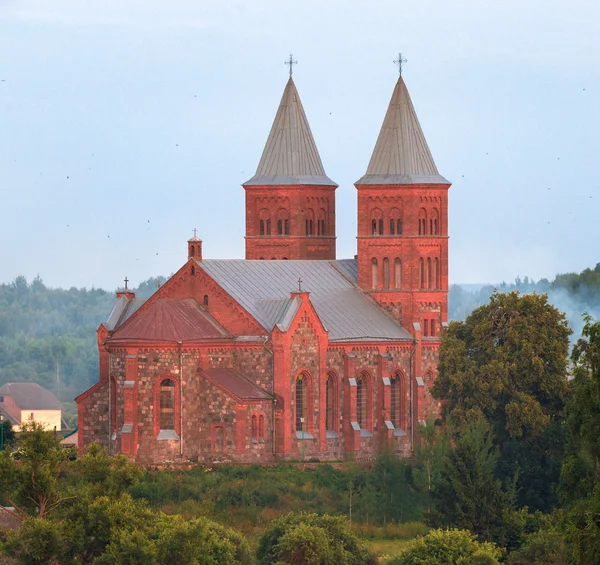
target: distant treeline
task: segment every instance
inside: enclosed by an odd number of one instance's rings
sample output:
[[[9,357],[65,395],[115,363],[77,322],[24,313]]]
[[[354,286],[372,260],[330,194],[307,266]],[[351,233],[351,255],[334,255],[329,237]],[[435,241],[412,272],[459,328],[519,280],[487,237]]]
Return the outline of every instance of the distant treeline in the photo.
[[[54,392],[64,402],[70,401],[97,380],[97,363],[96,328],[107,318],[115,299],[114,293],[99,289],[57,289],[47,287],[39,276],[29,283],[22,275],[12,282],[0,285],[0,385],[12,381],[27,381],[36,382]],[[552,281],[542,279],[536,282],[526,277],[511,282],[484,286],[475,291],[460,285],[450,287],[449,314],[451,319],[463,320],[477,307],[488,302],[494,288],[502,292],[516,289],[524,293],[536,292],[549,294],[549,301],[566,314],[575,334],[579,335],[582,325],[581,313],[586,312],[600,318],[600,263],[593,269],[587,269],[580,273],[560,274]],[[135,291],[140,298],[149,296],[166,280],[163,276],[145,280]]]

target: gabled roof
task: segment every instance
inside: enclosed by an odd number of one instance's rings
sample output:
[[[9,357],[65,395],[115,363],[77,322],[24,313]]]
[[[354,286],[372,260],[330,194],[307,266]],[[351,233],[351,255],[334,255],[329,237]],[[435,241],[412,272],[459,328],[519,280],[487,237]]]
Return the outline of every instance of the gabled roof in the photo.
[[[201,268],[269,332],[277,325],[286,330],[298,307],[296,299],[290,299],[290,293],[298,288],[298,278],[302,278],[302,290],[310,293],[310,299],[324,327],[329,331],[329,341],[362,341],[413,340],[412,336],[379,306],[357,288],[357,267],[356,260],[327,261],[323,260],[272,260],[268,261],[254,260],[205,260],[195,262]]]
[[[21,410],[62,410],[62,405],[53,393],[36,383],[6,383],[0,387],[0,395],[10,396]]]
[[[221,387],[234,396],[243,400],[268,400],[273,398],[271,395],[256,385],[240,373],[233,369],[223,368],[204,369],[200,372],[209,377],[213,382]]]
[[[2,415],[2,419],[4,420],[8,420],[11,424],[12,425],[18,425],[20,422],[20,418],[15,417],[7,411],[7,409],[0,404],[0,415]]]
[[[159,299],[126,324],[119,327],[108,340],[111,343],[130,340],[139,341],[182,342],[198,341],[210,339],[230,339],[231,335],[207,312],[193,299]]]
[[[439,174],[423,133],[403,78],[400,76],[394,90],[370,161],[365,175],[358,180],[355,184],[450,184],[447,180]]]
[[[261,158],[255,175],[249,180],[242,186],[263,185],[325,185],[338,186],[325,173],[314,139],[294,82],[291,77],[286,86]]]
[[[108,318],[104,325],[109,332],[113,331],[121,325],[128,319],[145,303],[146,299],[142,298],[137,298],[129,299],[124,296],[120,296],[116,301]]]

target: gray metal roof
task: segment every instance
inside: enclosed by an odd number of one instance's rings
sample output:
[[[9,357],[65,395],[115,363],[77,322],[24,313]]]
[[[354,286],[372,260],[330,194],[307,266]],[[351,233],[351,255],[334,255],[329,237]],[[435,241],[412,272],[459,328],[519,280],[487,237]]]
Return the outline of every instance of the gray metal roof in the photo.
[[[370,161],[365,175],[358,180],[355,184],[450,184],[447,180],[439,174],[420,125],[409,94],[404,81],[400,75],[394,90]]]
[[[356,341],[413,340],[412,336],[381,308],[357,288],[355,282],[356,260],[329,261],[319,260],[278,261],[244,260],[204,260],[196,263],[205,271],[267,330],[271,331],[276,324],[290,324],[289,318],[294,307],[290,294],[297,290],[299,276],[302,280],[302,290],[310,293],[310,299],[329,335],[330,341]]]
[[[259,185],[325,185],[338,186],[325,173],[314,139],[294,82],[290,77],[286,86],[261,158],[255,175],[242,185],[246,186]]]
[[[142,298],[127,299],[126,297],[122,296],[117,299],[107,320],[104,324],[107,330],[111,332],[121,325],[130,317],[145,303],[146,299]]]

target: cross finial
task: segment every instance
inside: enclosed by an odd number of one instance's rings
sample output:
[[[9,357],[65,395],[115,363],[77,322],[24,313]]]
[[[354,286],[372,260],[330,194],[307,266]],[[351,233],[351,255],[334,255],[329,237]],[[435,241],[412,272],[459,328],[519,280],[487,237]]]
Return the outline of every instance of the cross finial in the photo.
[[[195,228],[193,229],[194,237],[198,236],[197,235],[197,229]]]
[[[302,292],[302,280],[299,276],[297,283],[298,281],[298,291],[299,293]]]
[[[129,289],[128,288],[128,284],[129,280],[126,276],[124,280],[125,286],[125,290]]]
[[[402,70],[403,64],[407,62],[407,58],[403,58],[402,53],[398,53],[398,58],[393,61],[393,63],[398,65],[399,73],[400,76],[402,74]]]
[[[293,72],[293,65],[298,63],[296,62],[298,61],[293,60],[293,56],[294,55],[290,54],[289,59],[289,61],[285,61],[284,64],[289,65],[289,73],[291,79]]]

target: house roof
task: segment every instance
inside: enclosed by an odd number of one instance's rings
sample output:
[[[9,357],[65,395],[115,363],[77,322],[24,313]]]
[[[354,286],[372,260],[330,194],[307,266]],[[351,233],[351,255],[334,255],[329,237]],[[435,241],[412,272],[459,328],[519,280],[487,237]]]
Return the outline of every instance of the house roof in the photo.
[[[326,175],[306,116],[296,87],[291,77],[286,86],[255,175],[242,186],[263,185],[325,185],[338,186]]]
[[[14,425],[18,425],[20,423],[20,419],[18,419],[7,411],[7,409],[1,405],[0,406],[0,416],[1,414],[3,420],[8,420],[14,427]]]
[[[116,301],[108,318],[104,325],[108,331],[112,331],[124,323],[129,318],[145,303],[146,299],[142,298],[137,298],[129,299],[124,296],[120,296]]]
[[[119,326],[109,339],[110,343],[129,340],[142,341],[181,342],[200,341],[210,339],[228,339],[232,337],[216,320],[193,299],[159,299],[127,324]]]
[[[203,370],[201,372],[234,396],[244,400],[269,400],[273,398],[271,395],[252,382],[251,380],[235,370],[226,368],[215,368]]]
[[[62,410],[62,405],[53,393],[36,383],[6,383],[0,387],[0,395],[10,396],[19,407],[23,410]]]
[[[355,184],[450,184],[447,180],[439,174],[420,125],[409,94],[402,76],[400,76],[395,87],[370,161],[365,175],[358,180]]]
[[[310,299],[322,323],[329,332],[329,341],[358,341],[413,340],[412,336],[379,306],[357,287],[357,260],[338,260],[334,261],[316,260],[273,260],[267,261],[255,260],[204,260],[195,262],[205,271],[269,332],[278,324],[284,327],[289,324],[297,306],[290,294],[298,288],[298,278],[302,278],[302,290],[310,293]]]

